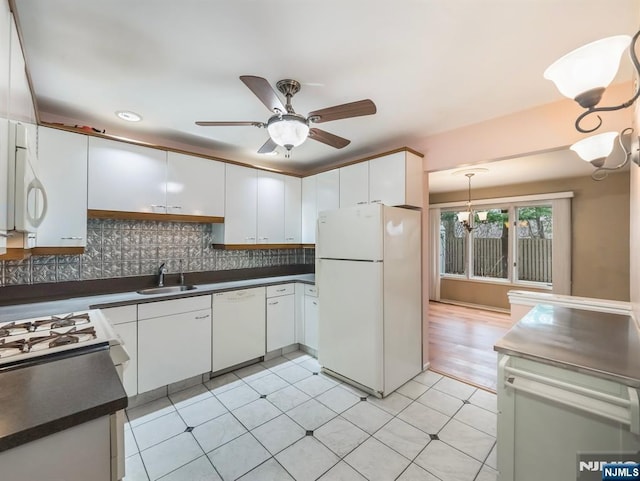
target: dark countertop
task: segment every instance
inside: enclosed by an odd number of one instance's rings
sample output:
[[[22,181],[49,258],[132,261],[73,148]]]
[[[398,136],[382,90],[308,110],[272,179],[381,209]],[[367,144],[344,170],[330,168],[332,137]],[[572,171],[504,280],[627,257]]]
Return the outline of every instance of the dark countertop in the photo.
[[[25,367],[0,372],[0,452],[124,409],[127,405],[127,398],[110,356],[108,346],[102,346],[99,350]]]
[[[593,375],[618,382],[634,388],[640,388],[640,332],[634,319],[630,316],[569,308],[544,304],[540,304],[535,307],[508,331],[506,335],[495,344],[494,350],[504,354],[525,358]]]
[[[296,282],[315,284],[315,274],[299,274],[293,275],[269,277],[241,280],[202,284],[197,285],[197,289],[170,294],[141,295],[136,292],[128,292],[68,298],[68,299],[0,306],[0,322],[4,322],[43,316],[47,316],[71,312],[76,312],[95,309],[153,302],[163,300],[197,296],[238,289],[273,285]]]

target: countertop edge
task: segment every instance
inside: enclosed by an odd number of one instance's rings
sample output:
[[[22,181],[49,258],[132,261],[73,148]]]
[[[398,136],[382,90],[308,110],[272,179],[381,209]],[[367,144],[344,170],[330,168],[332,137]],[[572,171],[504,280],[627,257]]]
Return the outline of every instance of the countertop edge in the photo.
[[[107,347],[99,350],[44,363],[12,369],[8,371],[0,372],[0,380],[9,375],[8,385],[18,392],[8,391],[16,403],[8,409],[0,411],[0,424],[6,432],[0,432],[0,452],[8,450],[102,417],[110,415],[127,407],[128,400]],[[37,390],[43,391],[41,397],[34,402],[22,403],[22,398],[29,395],[26,391]],[[60,386],[58,379],[66,380],[77,385],[62,384],[62,388],[46,391],[54,385]],[[65,367],[72,363],[77,366],[79,361],[85,361],[67,375]],[[62,362],[62,368],[54,365]],[[56,408],[60,405],[64,405],[62,409]],[[56,411],[64,411],[57,415]],[[3,422],[3,416],[8,418]],[[78,405],[77,411],[73,406]]]

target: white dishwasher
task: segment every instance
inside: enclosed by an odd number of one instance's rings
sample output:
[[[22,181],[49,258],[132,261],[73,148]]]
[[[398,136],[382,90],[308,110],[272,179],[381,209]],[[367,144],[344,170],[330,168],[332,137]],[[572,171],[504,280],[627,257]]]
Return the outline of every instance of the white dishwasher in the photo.
[[[265,309],[266,287],[260,287],[217,293],[213,295],[212,364],[212,371],[215,372],[265,355],[266,345],[266,314]]]

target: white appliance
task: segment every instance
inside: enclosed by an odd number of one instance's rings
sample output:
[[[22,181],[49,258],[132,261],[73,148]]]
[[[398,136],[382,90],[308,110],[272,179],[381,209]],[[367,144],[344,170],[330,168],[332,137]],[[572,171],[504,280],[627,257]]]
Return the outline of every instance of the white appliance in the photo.
[[[638,453],[640,449],[640,408],[638,390],[619,382],[564,368],[500,353],[498,359],[498,379],[497,462],[501,480],[525,481],[602,479],[600,466],[584,466],[577,455],[602,453],[599,459],[606,460],[605,456]]]
[[[116,332],[99,309],[79,312],[68,313],[46,317],[0,322],[0,371],[55,359],[66,354],[76,354],[80,355],[93,349],[108,346],[110,355],[121,381],[124,365],[130,360],[129,355]],[[110,415],[111,469],[111,480],[115,481],[123,479],[125,472],[124,434],[125,414],[123,410]]]
[[[47,212],[47,198],[45,189],[35,172],[32,159],[35,153],[29,144],[28,132],[26,126],[20,123],[9,121],[9,139],[8,143],[9,155],[8,171],[7,214],[8,230],[14,230],[24,232],[34,233],[42,222]]]
[[[319,300],[319,325],[318,360],[325,371],[378,396],[385,396],[422,371],[421,236],[421,212],[377,204],[372,204],[321,212],[318,217],[316,282]]]

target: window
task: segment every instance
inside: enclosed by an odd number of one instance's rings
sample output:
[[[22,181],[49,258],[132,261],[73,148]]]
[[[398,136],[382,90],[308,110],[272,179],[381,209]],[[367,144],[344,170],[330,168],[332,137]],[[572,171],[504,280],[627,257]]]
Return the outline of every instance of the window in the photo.
[[[552,283],[552,249],[553,235],[552,208],[549,204],[516,208],[516,235],[517,239],[516,250],[516,274],[515,279],[520,281]]]
[[[467,238],[465,229],[457,220],[457,213],[453,211],[441,211],[440,232],[440,264],[442,273],[452,275],[466,275],[466,264]]]
[[[474,211],[474,229],[469,233],[458,220],[457,209],[440,210],[440,275],[461,277],[477,280],[492,280],[500,282],[527,283],[550,285],[552,281],[553,208],[551,203],[511,204],[484,209],[487,213],[486,221],[481,222]]]

